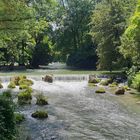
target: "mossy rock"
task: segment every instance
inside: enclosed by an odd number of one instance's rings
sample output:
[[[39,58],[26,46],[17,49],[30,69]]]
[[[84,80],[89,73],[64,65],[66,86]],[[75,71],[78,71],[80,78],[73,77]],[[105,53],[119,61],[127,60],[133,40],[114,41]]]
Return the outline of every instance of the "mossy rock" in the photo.
[[[16,87],[16,84],[12,81],[11,81],[8,86],[8,88],[12,89]]]
[[[130,91],[132,89],[130,88],[126,85],[122,87],[127,91]]]
[[[10,81],[16,83],[14,84],[18,86],[19,84],[18,83],[20,79],[20,77],[19,76],[15,76],[15,77],[10,78]]]
[[[125,90],[124,87],[119,87],[115,92],[116,95],[124,95],[125,94]]]
[[[105,79],[107,80],[103,80],[99,83],[101,84],[99,85],[108,86],[110,82],[109,83],[109,79]]]
[[[109,84],[109,87],[117,87],[118,85],[118,83],[116,82],[111,83],[113,84]]]
[[[19,88],[20,90],[27,89],[30,87],[27,85],[20,85]]]
[[[53,83],[53,76],[51,75],[47,75],[44,77],[42,77],[42,80],[49,83]]]
[[[97,85],[93,83],[88,83],[88,86],[91,87],[97,87]]]
[[[91,83],[96,84],[100,82],[100,79],[96,78],[93,78],[89,79],[88,83]]]
[[[4,88],[3,87],[2,83],[0,83],[0,89]]]
[[[37,111],[31,114],[33,115],[30,115],[34,118],[43,119],[48,118],[48,113],[45,111]]]
[[[28,79],[23,79],[19,80],[19,85],[23,85],[32,86],[33,85],[33,81]]]
[[[12,96],[11,91],[7,90],[8,91],[4,91],[2,94],[3,96],[7,98],[11,98]]]
[[[100,88],[96,90],[95,93],[102,93],[100,94],[105,93],[106,93],[105,89],[104,88]]]
[[[22,123],[25,119],[24,115],[19,113],[14,113],[16,123],[18,124]]]
[[[20,92],[18,95],[18,103],[21,104],[31,104],[32,96],[30,91],[26,90],[27,91]]]
[[[48,105],[48,98],[43,95],[44,94],[38,94],[36,97],[37,101],[36,104],[39,105]]]

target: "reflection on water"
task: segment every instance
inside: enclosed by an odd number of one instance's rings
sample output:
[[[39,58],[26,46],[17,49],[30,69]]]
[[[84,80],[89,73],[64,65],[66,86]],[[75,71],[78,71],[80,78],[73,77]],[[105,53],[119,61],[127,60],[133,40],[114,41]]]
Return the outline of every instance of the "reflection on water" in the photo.
[[[93,89],[98,87],[90,88],[88,85],[87,80],[83,80],[79,82],[77,81],[60,81],[56,80],[55,82],[51,84],[41,81],[41,78],[35,78],[31,77],[34,79],[34,85],[31,87],[37,92],[43,92],[49,99],[49,105],[47,106],[27,105],[29,106],[20,107],[19,110],[24,113],[27,119],[22,125],[26,130],[25,132],[31,136],[33,140],[139,140],[140,138],[139,133],[140,135],[140,115],[136,113],[121,102],[119,100],[120,97],[114,95],[108,92],[108,93],[101,95],[95,94],[95,89]],[[42,120],[36,120],[30,116],[34,111],[39,109],[47,110],[49,115],[48,119]]]

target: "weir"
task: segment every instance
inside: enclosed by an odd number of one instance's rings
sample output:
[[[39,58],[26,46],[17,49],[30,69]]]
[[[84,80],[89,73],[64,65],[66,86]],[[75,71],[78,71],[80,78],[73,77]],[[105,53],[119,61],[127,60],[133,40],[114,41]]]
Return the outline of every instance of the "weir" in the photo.
[[[89,77],[89,75],[54,75],[53,78],[54,81],[88,81]]]

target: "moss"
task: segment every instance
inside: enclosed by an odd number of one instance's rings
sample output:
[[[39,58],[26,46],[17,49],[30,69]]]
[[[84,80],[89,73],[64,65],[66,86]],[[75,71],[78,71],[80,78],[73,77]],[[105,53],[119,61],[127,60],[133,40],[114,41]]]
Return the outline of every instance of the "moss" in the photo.
[[[27,89],[30,87],[27,85],[20,85],[19,88],[20,90]]]
[[[99,85],[108,86],[110,82],[110,79],[105,79],[107,80],[103,80],[99,83],[101,84]]]
[[[30,91],[29,90],[25,90],[25,91],[19,93],[18,96],[18,103],[21,104],[30,104],[32,99],[32,96]]]
[[[88,83],[88,86],[91,87],[96,87],[97,85],[93,83]]]
[[[11,91],[7,90],[8,91],[4,91],[2,95],[5,97],[10,98],[12,97]]]
[[[100,82],[100,79],[96,78],[93,78],[89,79],[88,83],[92,83],[96,84]]]
[[[48,118],[48,113],[45,111],[37,111],[35,112],[31,115],[34,119],[35,118],[41,119]]]
[[[11,81],[8,86],[8,88],[12,88],[11,89],[16,87],[15,83],[12,81]]]
[[[3,87],[2,83],[0,81],[0,89],[4,88]]]
[[[109,87],[117,87],[118,85],[118,83],[114,82],[111,84],[109,84]]]
[[[29,86],[33,85],[33,81],[28,79],[23,79],[19,80],[19,85],[25,85]]]
[[[16,123],[19,124],[25,120],[25,118],[23,114],[18,113],[14,113]]]
[[[104,88],[100,88],[96,90],[95,93],[105,93],[106,92]]]
[[[126,85],[122,87],[127,91],[130,91],[131,89]]]
[[[39,105],[48,105],[48,98],[46,97],[42,94],[39,94],[36,96],[37,100],[36,104]]]

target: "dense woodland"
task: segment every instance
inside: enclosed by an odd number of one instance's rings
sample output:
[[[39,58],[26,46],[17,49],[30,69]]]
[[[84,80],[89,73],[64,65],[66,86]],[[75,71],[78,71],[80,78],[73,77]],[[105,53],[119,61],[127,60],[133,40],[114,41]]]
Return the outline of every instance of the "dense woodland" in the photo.
[[[139,10],[140,1],[136,2],[136,0],[65,0],[11,0],[13,1],[5,0],[1,0],[0,3],[0,50],[0,65],[4,65],[13,66],[13,65],[28,66],[32,68],[37,68],[41,65],[47,65],[48,63],[57,61],[61,62],[65,62],[70,66],[81,68],[96,68],[102,70],[109,70],[120,69],[124,67],[132,67],[133,65],[138,66],[140,62],[139,32],[139,28],[140,8]]]
[[[88,69],[107,70],[111,71],[116,70],[124,70],[125,74],[127,74],[128,82],[128,87],[135,89],[140,93],[140,74],[138,73],[140,69],[140,0],[0,0],[0,69],[7,68],[12,70],[13,66],[28,68],[39,68],[40,65],[47,65],[52,62],[63,62],[70,66],[82,69]],[[15,115],[14,113],[15,107],[10,97],[13,96],[7,91],[4,95],[0,96],[0,140],[17,140],[17,131]],[[33,83],[29,80],[24,77],[16,77],[14,81],[10,81],[8,88],[14,88],[17,86],[22,89],[26,89],[26,91],[21,93],[18,97],[19,99],[29,95],[28,99],[32,99],[32,88],[30,87]],[[112,86],[117,86],[117,83],[112,83]],[[94,82],[97,83],[99,79],[94,79]],[[0,88],[3,88],[2,84],[0,82]],[[18,120],[23,119],[18,116],[17,115]],[[106,80],[104,84],[106,86]]]

